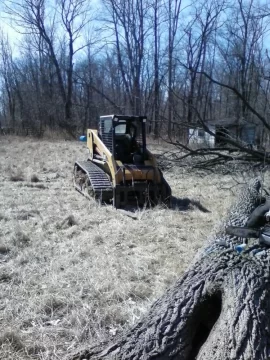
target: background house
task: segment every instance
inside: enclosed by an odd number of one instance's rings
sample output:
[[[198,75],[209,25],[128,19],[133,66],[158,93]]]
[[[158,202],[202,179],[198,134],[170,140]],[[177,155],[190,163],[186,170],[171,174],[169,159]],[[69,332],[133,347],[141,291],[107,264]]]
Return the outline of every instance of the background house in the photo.
[[[201,125],[195,126],[189,128],[189,144],[192,145],[203,146],[207,146],[212,147],[226,144],[226,138],[231,139],[236,139],[241,142],[245,145],[250,146],[256,146],[260,144],[259,127],[257,124],[245,121],[246,120],[228,119],[223,119],[214,122],[216,123],[205,123],[209,129],[214,135],[211,135],[203,129]]]
[[[195,127],[193,128],[189,128],[188,137],[189,135],[188,140],[189,145],[199,146],[202,147],[206,146],[207,147],[214,147],[215,145],[215,136],[211,135],[207,132],[201,127]],[[209,130],[214,133],[215,133],[216,130],[214,125],[208,125]]]

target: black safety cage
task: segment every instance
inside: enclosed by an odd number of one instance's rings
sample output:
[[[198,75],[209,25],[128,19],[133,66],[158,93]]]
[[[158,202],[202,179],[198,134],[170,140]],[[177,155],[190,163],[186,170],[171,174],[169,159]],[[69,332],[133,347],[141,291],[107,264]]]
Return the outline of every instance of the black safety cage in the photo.
[[[141,150],[143,157],[146,153],[146,123],[147,117],[145,116],[114,115],[110,115],[108,116],[101,116],[99,126],[99,132],[103,142],[110,152],[115,156],[115,149],[116,139],[117,135],[126,134],[132,135],[135,139]]]

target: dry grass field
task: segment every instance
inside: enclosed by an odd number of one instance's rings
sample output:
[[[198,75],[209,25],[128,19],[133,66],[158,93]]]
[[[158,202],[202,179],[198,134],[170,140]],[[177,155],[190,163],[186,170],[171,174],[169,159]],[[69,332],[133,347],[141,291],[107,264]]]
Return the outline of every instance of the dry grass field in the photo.
[[[0,322],[1,326],[0,341],[0,359],[60,359],[79,346],[95,343],[117,335],[133,325],[149,308],[154,300],[184,272],[216,224],[221,221],[239,189],[232,176],[198,173],[179,167],[164,173],[179,204],[172,209],[158,208],[137,211],[137,221],[108,206],[102,206],[85,198],[72,188],[73,161],[86,159],[87,153],[85,145],[79,142],[38,140],[9,137],[0,137]],[[161,145],[154,148],[158,153],[164,149]],[[238,180],[243,183],[244,175],[239,173]],[[198,202],[210,212],[205,212],[200,209]]]

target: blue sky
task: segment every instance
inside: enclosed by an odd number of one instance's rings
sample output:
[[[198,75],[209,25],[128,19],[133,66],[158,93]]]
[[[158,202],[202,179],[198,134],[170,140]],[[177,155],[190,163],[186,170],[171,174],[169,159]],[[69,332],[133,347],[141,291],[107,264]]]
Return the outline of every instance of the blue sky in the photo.
[[[10,43],[16,52],[17,49],[18,51],[19,42],[22,38],[22,35],[17,31],[16,30],[14,22],[12,24],[12,19],[6,14],[4,13],[4,9],[3,0],[0,0],[0,28],[4,33],[8,35]],[[89,0],[89,4],[90,3],[92,8],[97,9],[101,4],[101,0]],[[50,3],[53,4],[53,2]]]
[[[10,19],[8,19],[8,16],[4,13],[3,8],[3,4],[0,0],[0,30],[1,30],[6,34],[8,35],[11,45],[16,45],[17,41],[19,40],[21,36],[16,30],[12,28],[11,23],[12,23]]]

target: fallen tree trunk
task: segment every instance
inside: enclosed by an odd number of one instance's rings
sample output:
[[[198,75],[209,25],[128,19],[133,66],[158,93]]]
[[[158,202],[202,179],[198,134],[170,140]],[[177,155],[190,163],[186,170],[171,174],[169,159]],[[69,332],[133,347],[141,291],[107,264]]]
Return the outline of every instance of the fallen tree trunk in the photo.
[[[263,360],[270,359],[270,298],[269,271],[270,249],[259,245],[257,240],[251,241],[245,250],[239,254],[235,249],[235,245],[242,243],[241,239],[225,234],[225,225],[241,226],[245,225],[251,212],[260,204],[260,183],[256,179],[240,195],[236,205],[232,207],[227,219],[222,227],[210,240],[181,279],[153,304],[148,314],[131,330],[112,344],[102,345],[79,352],[70,358],[74,359],[138,359],[223,360],[227,359],[244,360]]]

